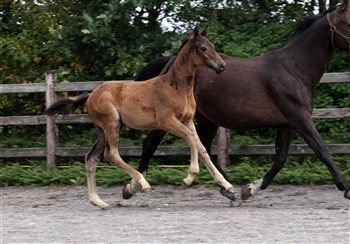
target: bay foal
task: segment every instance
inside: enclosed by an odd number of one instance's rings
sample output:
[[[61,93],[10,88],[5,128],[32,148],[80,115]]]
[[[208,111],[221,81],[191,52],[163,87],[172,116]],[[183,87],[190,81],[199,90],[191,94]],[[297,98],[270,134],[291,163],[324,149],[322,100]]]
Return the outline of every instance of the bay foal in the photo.
[[[183,180],[185,184],[193,181],[194,176],[199,172],[198,159],[199,155],[217,183],[223,187],[222,193],[231,199],[234,199],[235,189],[222,175],[215,167],[211,161],[206,150],[199,139],[193,121],[196,105],[193,94],[194,80],[196,68],[200,66],[205,66],[219,73],[224,72],[226,64],[216,52],[213,44],[207,41],[208,27],[201,34],[196,26],[180,49],[174,64],[166,74],[141,82],[125,82],[109,81],[102,84],[91,93],[59,100],[47,109],[47,114],[52,115],[71,112],[86,102],[89,115],[97,129],[97,141],[85,157],[89,199],[91,203],[105,209],[109,208],[109,204],[101,200],[97,192],[95,175],[97,165],[103,154],[107,161],[112,162],[132,177],[132,182],[126,186],[123,192],[124,199],[130,197],[140,190],[147,192],[151,187],[142,174],[123,161],[118,152],[119,135],[123,125],[140,130],[148,130],[161,129],[180,137],[187,141],[191,149],[191,159],[188,176]]]

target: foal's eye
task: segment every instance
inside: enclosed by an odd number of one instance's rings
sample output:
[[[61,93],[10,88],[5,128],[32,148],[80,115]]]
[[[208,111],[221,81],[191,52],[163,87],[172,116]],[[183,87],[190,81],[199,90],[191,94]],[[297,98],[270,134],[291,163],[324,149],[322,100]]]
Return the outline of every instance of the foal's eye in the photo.
[[[208,49],[205,47],[201,47],[202,52],[203,51],[206,51]]]

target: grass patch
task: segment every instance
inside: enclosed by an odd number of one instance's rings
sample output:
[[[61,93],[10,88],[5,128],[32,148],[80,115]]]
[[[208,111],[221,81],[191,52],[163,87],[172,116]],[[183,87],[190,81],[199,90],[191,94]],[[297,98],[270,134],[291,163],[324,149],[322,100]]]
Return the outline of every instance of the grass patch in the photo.
[[[36,186],[59,185],[86,185],[86,179],[85,164],[76,161],[61,167],[51,167],[48,169],[44,161],[31,161],[28,166],[18,163],[2,164],[0,175],[0,186]],[[299,157],[289,157],[285,166],[274,179],[274,183],[281,184],[329,184],[333,183],[331,176],[324,164],[314,157],[310,156],[303,156]],[[233,184],[245,184],[261,178],[270,168],[272,164],[271,157],[237,157],[236,163],[226,168],[229,179]],[[177,165],[161,165],[153,162],[149,169],[147,176],[148,182],[152,185],[166,184],[177,185],[181,184],[181,180],[187,175],[188,168],[188,164]],[[97,185],[106,186],[122,185],[132,180],[129,176],[121,170],[114,166],[107,163],[101,163],[96,174]],[[195,179],[194,184],[210,186],[214,186],[215,182],[210,174],[201,162],[200,167],[200,172]],[[350,179],[350,156],[336,156],[335,161],[338,168],[346,179]],[[137,162],[134,158],[129,165],[137,169]]]

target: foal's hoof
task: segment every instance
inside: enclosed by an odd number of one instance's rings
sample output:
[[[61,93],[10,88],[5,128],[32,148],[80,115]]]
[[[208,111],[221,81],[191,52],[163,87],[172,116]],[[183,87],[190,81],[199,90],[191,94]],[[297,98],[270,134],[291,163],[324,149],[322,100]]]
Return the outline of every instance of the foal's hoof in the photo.
[[[129,199],[135,195],[131,193],[130,190],[130,184],[126,184],[123,189],[122,191],[122,195],[123,199]]]
[[[101,210],[109,210],[111,208],[109,204],[104,202],[95,202],[91,201],[91,205],[92,203],[95,207],[96,206],[100,207]]]
[[[241,198],[242,200],[246,200],[250,198],[252,196],[251,191],[251,189],[248,183],[247,185],[243,186],[241,190]]]
[[[102,206],[100,207],[102,211],[103,210],[109,210],[112,208],[108,205],[106,206]]]
[[[184,180],[182,180],[181,185],[182,189],[188,189],[191,185],[186,184]]]
[[[344,197],[350,200],[350,190],[346,192],[345,191]]]
[[[236,193],[234,189],[235,188],[231,188],[227,190],[223,188],[221,188],[220,193],[224,196],[233,201],[235,201],[236,197],[235,195]]]
[[[148,188],[144,188],[141,190],[145,193],[148,193],[152,191],[152,188],[150,187]]]

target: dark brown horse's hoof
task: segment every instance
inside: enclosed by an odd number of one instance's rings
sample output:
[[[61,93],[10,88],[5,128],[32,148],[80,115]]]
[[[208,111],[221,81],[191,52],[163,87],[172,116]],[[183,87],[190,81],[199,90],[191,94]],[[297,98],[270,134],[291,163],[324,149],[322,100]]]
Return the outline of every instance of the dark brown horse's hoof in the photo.
[[[236,198],[235,193],[235,192],[227,190],[223,188],[221,188],[220,193],[224,196],[233,201],[235,201]]]
[[[129,199],[134,196],[134,195],[127,190],[131,188],[128,186],[130,184],[126,184],[123,189],[122,192],[123,199]]]
[[[248,184],[244,186],[243,186],[241,190],[241,198],[242,200],[246,200],[250,198],[252,196],[251,191],[251,187],[250,189],[249,184]]]
[[[350,191],[349,189],[346,193],[345,191],[344,197],[350,200]]]

